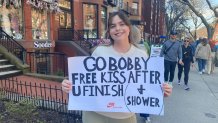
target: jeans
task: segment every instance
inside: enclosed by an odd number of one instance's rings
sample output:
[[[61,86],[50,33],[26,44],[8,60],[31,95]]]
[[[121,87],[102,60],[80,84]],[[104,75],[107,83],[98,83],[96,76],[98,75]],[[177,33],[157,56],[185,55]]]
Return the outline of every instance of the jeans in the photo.
[[[180,65],[178,62],[178,79],[181,80],[181,78],[183,70],[184,68],[184,82],[186,86],[188,84],[189,74],[191,62],[190,61],[186,62],[183,61],[184,65]]]
[[[146,119],[151,115],[147,114],[140,113],[140,117],[142,117]]]
[[[204,59],[198,59],[198,64],[199,72],[202,72],[202,70],[205,70],[206,60]]]
[[[169,82],[173,82],[175,69],[176,65],[177,62],[170,61],[166,60],[164,60],[164,78],[166,83],[169,79]],[[169,76],[170,73],[170,78]]]

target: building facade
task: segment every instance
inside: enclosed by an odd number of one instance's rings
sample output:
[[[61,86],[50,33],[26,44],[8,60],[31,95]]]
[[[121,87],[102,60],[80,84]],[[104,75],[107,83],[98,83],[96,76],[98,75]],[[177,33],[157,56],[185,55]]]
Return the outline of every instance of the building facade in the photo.
[[[142,3],[142,20],[144,24],[144,37],[152,43],[156,43],[159,42],[159,37],[162,35],[166,35],[165,15],[165,0],[144,0]]]
[[[142,38],[148,38],[153,41],[158,40],[159,36],[164,34],[164,11],[162,11],[165,0],[1,0],[4,2],[0,2],[0,25],[5,32],[12,37],[28,51],[36,53],[35,57],[39,58],[40,57],[37,53],[46,53],[61,52],[67,55],[67,57],[86,55],[90,55],[91,47],[93,47],[93,41],[106,38],[107,28],[107,22],[110,12],[121,10],[128,15],[132,24],[137,26],[141,31]],[[46,54],[42,61],[36,62],[35,60],[27,59],[27,62],[32,62],[37,65],[33,68],[37,70],[37,66],[46,66],[50,71],[54,71],[53,66],[59,64],[51,61],[54,61]]]
[[[1,11],[0,16],[1,14],[1,21],[0,25],[7,34],[11,36],[17,41],[24,47],[28,50],[31,51],[41,50],[42,49],[51,50],[55,47],[55,43],[54,34],[55,30],[54,26],[55,18],[53,10],[57,7],[56,2],[44,1],[32,2],[34,1],[28,0],[17,0],[11,1],[7,0],[3,0],[0,7]]]
[[[81,34],[85,38],[91,38],[96,39],[105,38],[106,34],[107,26],[107,20],[110,12],[120,10],[122,10],[128,14],[132,24],[138,26],[141,31],[143,38],[147,37],[154,42],[159,36],[164,34],[164,11],[162,11],[164,6],[165,0],[60,0],[56,1],[50,0],[15,0],[12,2],[6,0],[2,0],[4,1],[1,6],[0,17],[1,21],[0,26],[4,28],[2,29],[11,36],[29,51],[35,51],[39,50],[42,51],[51,52],[55,51],[56,41],[63,40],[72,40],[76,34]]]

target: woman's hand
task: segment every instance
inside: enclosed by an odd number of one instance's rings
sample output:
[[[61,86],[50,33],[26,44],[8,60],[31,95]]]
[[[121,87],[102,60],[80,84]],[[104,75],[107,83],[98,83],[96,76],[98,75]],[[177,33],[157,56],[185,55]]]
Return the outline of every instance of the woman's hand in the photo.
[[[72,89],[72,84],[68,79],[67,81],[66,79],[62,81],[62,90],[67,93],[69,93]]]
[[[172,88],[169,84],[165,83],[163,83],[164,96],[167,97],[171,95],[172,93]]]
[[[182,60],[180,58],[179,63],[179,64],[183,66],[184,64]]]

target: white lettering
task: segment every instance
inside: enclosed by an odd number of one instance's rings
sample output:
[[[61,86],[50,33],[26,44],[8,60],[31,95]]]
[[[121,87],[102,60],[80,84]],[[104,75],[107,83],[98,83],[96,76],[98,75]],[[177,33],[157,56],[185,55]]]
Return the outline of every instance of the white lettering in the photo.
[[[35,41],[34,44],[34,48],[48,48],[52,47],[52,43],[47,41],[45,42],[41,42]]]

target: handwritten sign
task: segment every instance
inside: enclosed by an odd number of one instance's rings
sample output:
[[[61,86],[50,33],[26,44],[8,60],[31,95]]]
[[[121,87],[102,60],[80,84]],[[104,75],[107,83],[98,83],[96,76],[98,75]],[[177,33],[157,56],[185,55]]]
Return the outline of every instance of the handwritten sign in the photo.
[[[162,47],[163,46],[153,46],[152,44],[151,49],[151,55],[149,56],[154,57],[160,56],[161,51]]]
[[[128,112],[143,113],[163,115],[163,97],[162,82],[164,82],[163,76],[164,64],[163,66],[164,60],[160,57],[155,57],[148,59],[141,57],[116,57],[118,58],[110,57],[72,57],[68,59],[69,79],[72,83],[72,90],[69,94],[69,102],[68,109],[71,110],[99,111],[108,112]]]

